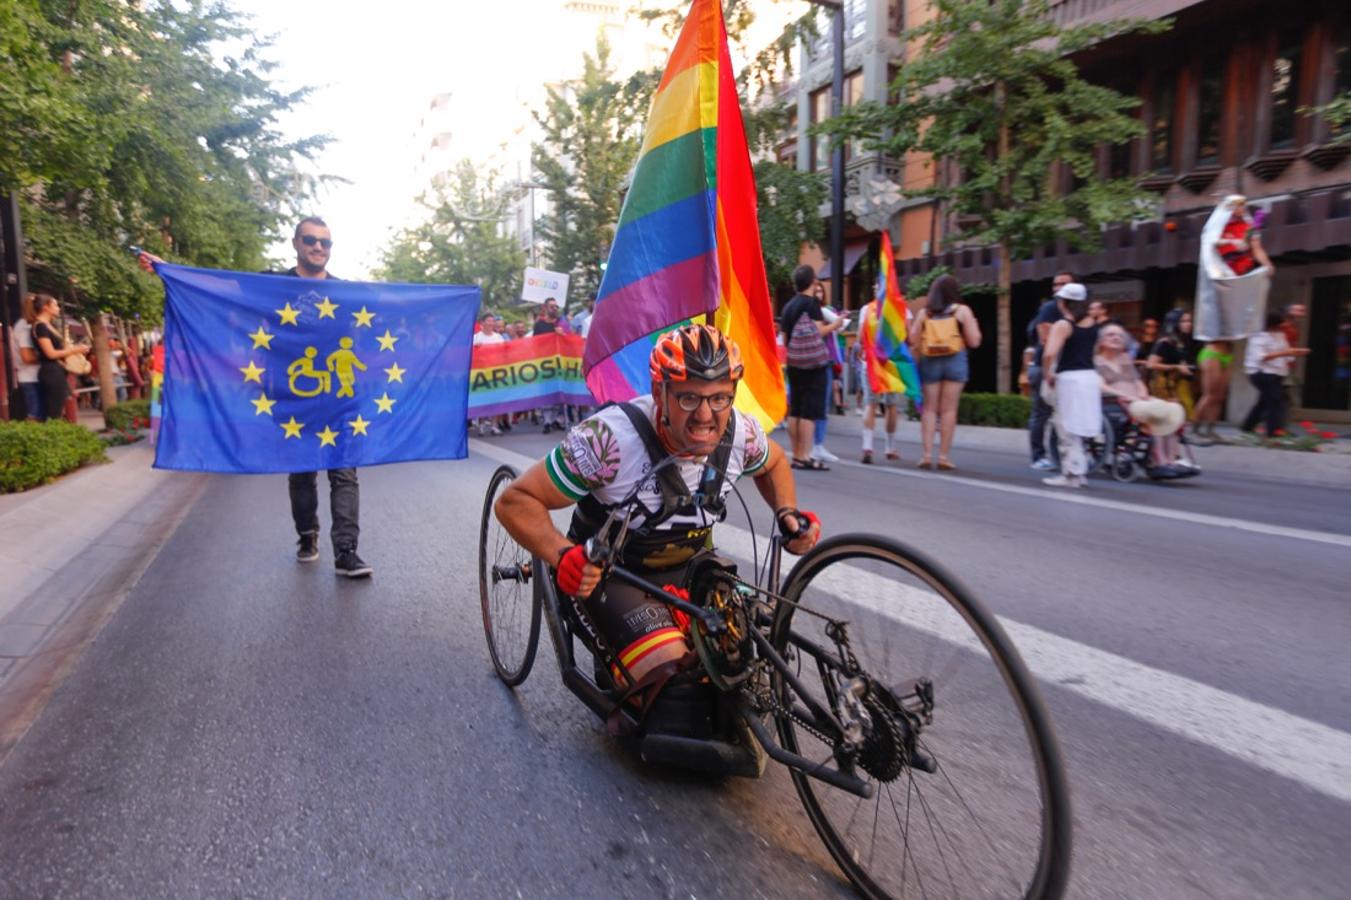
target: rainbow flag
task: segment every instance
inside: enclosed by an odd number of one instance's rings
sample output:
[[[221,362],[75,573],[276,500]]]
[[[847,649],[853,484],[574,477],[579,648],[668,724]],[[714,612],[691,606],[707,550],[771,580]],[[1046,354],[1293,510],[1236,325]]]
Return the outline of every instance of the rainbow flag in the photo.
[[[468,399],[468,416],[474,418],[500,415],[561,404],[588,406],[595,403],[581,377],[582,338],[576,335],[556,332],[491,344],[487,343],[473,346]]]
[[[904,392],[919,406],[922,397],[919,374],[907,344],[906,303],[898,284],[892,247],[888,233],[884,229],[882,233],[874,307],[861,324],[859,339],[863,346],[871,389],[874,393],[887,392]]]
[[[787,406],[774,336],[773,316],[759,238],[755,186],[719,0],[694,0],[651,105],[645,137],[612,245],[585,348],[584,369],[588,386],[599,401],[626,400],[651,390],[647,357],[659,334],[692,320],[711,321],[740,346],[746,370],[735,405],[768,428],[783,418]]]

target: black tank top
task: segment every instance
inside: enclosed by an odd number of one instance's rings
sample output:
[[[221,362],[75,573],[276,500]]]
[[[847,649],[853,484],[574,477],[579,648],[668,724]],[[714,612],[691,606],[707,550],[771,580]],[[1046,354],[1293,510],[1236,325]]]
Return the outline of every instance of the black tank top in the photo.
[[[1099,327],[1096,323],[1086,327],[1072,326],[1072,330],[1061,351],[1056,371],[1094,370],[1093,355],[1098,336]]]

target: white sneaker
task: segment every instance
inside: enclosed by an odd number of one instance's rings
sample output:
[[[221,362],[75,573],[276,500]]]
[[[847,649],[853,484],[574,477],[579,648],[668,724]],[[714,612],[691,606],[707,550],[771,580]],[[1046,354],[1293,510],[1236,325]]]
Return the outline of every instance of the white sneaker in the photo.
[[[1034,470],[1041,471],[1052,471],[1056,469],[1056,465],[1046,458],[1042,458],[1032,463],[1030,467]]]
[[[855,414],[859,417],[864,417],[864,410],[861,406],[855,409]]]
[[[1084,481],[1083,476],[1063,475],[1059,475],[1050,477],[1043,478],[1042,483],[1048,486],[1058,487],[1079,488],[1083,487]]]
[[[815,445],[811,453],[811,458],[827,462],[838,462],[840,458],[827,449],[824,445]]]

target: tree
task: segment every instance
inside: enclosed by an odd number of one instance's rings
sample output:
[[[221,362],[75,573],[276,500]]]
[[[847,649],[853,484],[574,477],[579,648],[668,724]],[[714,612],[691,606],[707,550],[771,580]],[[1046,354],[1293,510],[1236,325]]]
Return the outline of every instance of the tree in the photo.
[[[1012,383],[1010,318],[1011,262],[1061,238],[1074,247],[1094,246],[1103,225],[1138,217],[1142,208],[1152,204],[1131,179],[1102,180],[1098,174],[1098,148],[1127,142],[1143,133],[1141,124],[1130,114],[1140,101],[1082,79],[1071,56],[1113,35],[1163,30],[1168,23],[1125,20],[1062,28],[1050,18],[1047,0],[930,0],[935,18],[908,33],[922,48],[894,81],[895,105],[860,104],[825,127],[837,140],[854,137],[897,158],[916,151],[958,173],[929,187],[906,189],[907,195],[937,199],[960,225],[955,240],[998,247],[998,391],[1009,392]],[[1061,165],[1070,171],[1074,184],[1063,187],[1057,173]]]
[[[1327,122],[1331,130],[1333,143],[1342,143],[1351,141],[1351,90],[1334,98],[1323,106],[1310,108],[1301,108],[1300,112],[1306,115],[1315,115],[1323,117]]]
[[[614,78],[608,42],[599,36],[594,53],[584,54],[582,76],[561,86],[548,88],[544,110],[533,113],[542,130],[542,139],[533,147],[533,164],[550,197],[549,211],[542,220],[541,229],[552,269],[569,273],[576,296],[596,293],[618,219],[627,178],[639,152],[646,114],[659,73],[641,72],[622,82]]]
[[[502,225],[508,210],[509,196],[497,186],[495,173],[480,173],[470,160],[462,160],[445,179],[437,179],[431,196],[419,200],[432,214],[426,222],[398,234],[384,252],[376,277],[382,280],[425,283],[475,283],[482,289],[484,309],[502,310],[519,297],[526,254],[513,237],[504,233]]]
[[[56,294],[96,324],[103,311],[158,321],[161,295],[157,282],[139,272],[127,247],[135,243],[178,262],[233,269],[261,269],[270,235],[312,195],[317,180],[302,173],[302,163],[326,142],[322,136],[290,141],[277,130],[277,118],[303,100],[307,91],[280,92],[269,82],[264,50],[239,15],[220,2],[133,4],[117,0],[15,0],[0,6],[0,189],[20,191],[32,285]]]

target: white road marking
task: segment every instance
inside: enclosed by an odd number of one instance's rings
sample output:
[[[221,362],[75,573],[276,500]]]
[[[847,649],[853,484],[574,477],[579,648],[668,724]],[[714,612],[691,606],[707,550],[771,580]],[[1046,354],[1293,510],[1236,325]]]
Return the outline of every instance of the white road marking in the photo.
[[[1000,621],[1031,671],[1042,681],[1129,715],[1340,800],[1351,803],[1351,734],[1219,689],[1001,616]],[[956,618],[933,613],[937,596],[914,587],[897,584],[851,564],[842,564],[844,600],[960,646],[970,644],[974,638]],[[1042,491],[950,478],[980,486],[1060,500],[1156,514],[1160,511],[1112,501],[1048,494]],[[746,530],[723,524],[716,529],[718,548],[738,558],[751,559],[751,534]],[[471,439],[472,451],[524,469],[536,461],[507,449]],[[1238,527],[1229,520],[1182,513],[1172,517]],[[1340,536],[1310,532],[1288,536],[1325,540]],[[1295,529],[1278,529],[1270,533],[1299,532]]]
[[[834,464],[866,469],[871,473],[884,473],[894,476],[940,480],[983,489],[1038,498],[1044,500],[1089,506],[1215,527],[1236,529],[1270,536],[1283,537],[1351,548],[1351,535],[1317,531],[1262,523],[1248,520],[1149,506],[1093,496],[1077,491],[995,483],[951,474],[935,473],[864,464],[850,461],[841,461]]]

